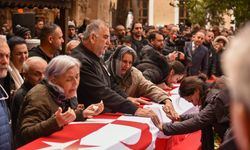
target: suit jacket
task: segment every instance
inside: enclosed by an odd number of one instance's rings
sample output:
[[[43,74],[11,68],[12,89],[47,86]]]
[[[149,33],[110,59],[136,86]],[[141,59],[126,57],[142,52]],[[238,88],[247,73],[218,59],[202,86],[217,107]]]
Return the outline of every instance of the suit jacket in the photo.
[[[201,45],[198,47],[193,51],[192,50],[192,42],[186,42],[185,44],[184,51],[186,59],[186,60],[190,60],[189,62],[191,63],[187,64],[188,69],[187,72],[188,75],[196,75],[200,73],[202,73],[207,74],[208,70],[208,50],[205,46]]]

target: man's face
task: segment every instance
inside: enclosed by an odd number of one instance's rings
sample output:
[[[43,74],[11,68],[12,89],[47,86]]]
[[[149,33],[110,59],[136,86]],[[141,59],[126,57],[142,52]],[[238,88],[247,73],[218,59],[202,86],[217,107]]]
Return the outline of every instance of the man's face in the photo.
[[[170,31],[170,39],[171,37],[174,41],[178,33],[178,29],[179,31],[178,27],[172,27]]]
[[[151,43],[154,47],[155,48],[158,50],[162,50],[164,46],[164,39],[163,35],[160,34],[156,34],[156,36],[154,40],[152,41],[151,42]]]
[[[75,27],[69,27],[68,30],[68,35],[69,37],[73,37],[76,33]]]
[[[134,26],[134,27],[133,31],[132,31],[135,36],[138,37],[142,36],[143,28],[142,29],[142,24],[140,23],[136,23]]]
[[[38,23],[37,21],[36,28],[41,30],[44,26],[44,22],[43,21],[39,21]]]
[[[205,34],[201,32],[197,32],[194,37],[194,42],[196,46],[199,46],[203,43],[205,35],[203,35]]]
[[[47,63],[42,61],[37,61],[32,64],[30,64],[29,68],[27,72],[28,73],[24,73],[25,79],[29,81],[29,84],[30,82],[33,86],[39,83],[44,77],[45,70],[47,66]]]
[[[214,39],[214,33],[213,32],[209,32],[207,33],[205,38],[206,42],[211,43]]]
[[[6,77],[8,70],[7,70],[9,63],[10,54],[10,50],[6,42],[4,42],[0,41],[0,78],[2,78]]]
[[[62,43],[64,42],[63,35],[61,28],[57,27],[55,31],[51,36],[52,36],[52,42],[51,42],[53,49],[58,50],[62,50]]]
[[[100,57],[104,54],[106,49],[109,47],[110,41],[110,35],[109,28],[103,25],[101,27],[100,25],[100,30],[97,32],[93,33],[93,39],[92,37],[93,41],[93,50],[95,54],[99,57]]]
[[[119,27],[118,25],[116,29],[117,35],[122,37],[125,36],[126,32],[125,31],[125,27],[121,25]]]
[[[14,65],[14,66],[18,67],[22,66],[24,62],[28,57],[28,52],[27,45],[25,44],[18,44],[14,46],[13,51],[11,55],[11,60]]]

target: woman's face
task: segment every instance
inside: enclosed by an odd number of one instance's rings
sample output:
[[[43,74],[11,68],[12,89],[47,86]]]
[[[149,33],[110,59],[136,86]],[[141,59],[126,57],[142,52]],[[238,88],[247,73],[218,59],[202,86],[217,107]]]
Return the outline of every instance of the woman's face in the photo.
[[[125,53],[122,58],[121,61],[121,65],[120,70],[121,68],[120,73],[121,71],[121,76],[124,76],[128,70],[132,67],[133,60],[133,56],[131,54],[127,53]]]
[[[172,69],[168,78],[167,77],[167,82],[173,84],[179,83],[177,82],[179,81],[185,76],[182,74],[174,74],[174,72]]]
[[[64,89],[64,93],[66,98],[71,98],[77,95],[77,90],[79,83],[80,78],[79,74],[79,70],[80,70],[78,66],[75,66],[73,67],[68,70],[63,74],[55,77],[56,78],[52,81],[54,81],[53,83],[59,86]]]
[[[182,97],[185,99],[189,102],[191,102],[194,106],[201,105],[200,92],[199,90],[195,90],[194,94],[191,94],[193,95]]]

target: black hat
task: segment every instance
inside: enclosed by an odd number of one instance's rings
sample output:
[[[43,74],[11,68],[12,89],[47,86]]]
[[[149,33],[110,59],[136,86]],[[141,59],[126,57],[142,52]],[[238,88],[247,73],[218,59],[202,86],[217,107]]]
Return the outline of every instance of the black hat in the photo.
[[[16,28],[14,35],[15,34],[17,36],[19,36],[23,38],[24,36],[27,32],[31,32],[28,28],[20,26],[21,25],[17,25]]]

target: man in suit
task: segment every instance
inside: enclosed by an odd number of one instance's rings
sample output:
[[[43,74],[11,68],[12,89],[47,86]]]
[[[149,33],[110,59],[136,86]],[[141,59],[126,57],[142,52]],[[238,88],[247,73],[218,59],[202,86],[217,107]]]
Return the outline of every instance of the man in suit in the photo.
[[[187,74],[190,75],[196,75],[200,73],[202,73],[207,74],[208,70],[208,50],[203,44],[204,39],[205,35],[203,32],[199,31],[194,35],[193,41],[191,42],[186,42],[184,49],[185,57],[186,55],[187,69]]]

